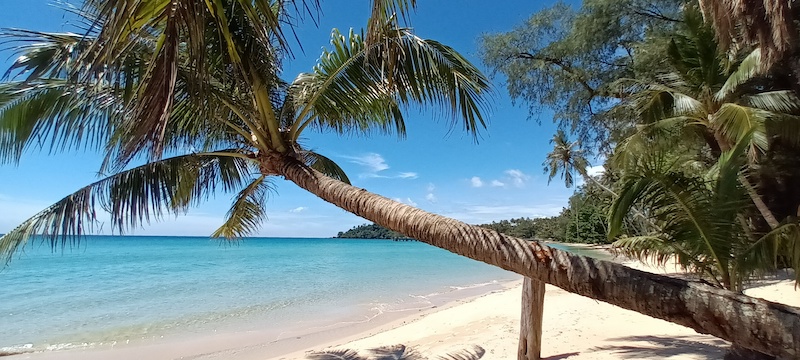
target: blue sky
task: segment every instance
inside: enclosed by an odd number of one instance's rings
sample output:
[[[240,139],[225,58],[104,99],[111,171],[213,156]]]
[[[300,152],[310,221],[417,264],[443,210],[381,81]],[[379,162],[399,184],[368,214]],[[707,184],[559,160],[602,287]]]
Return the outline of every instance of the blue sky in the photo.
[[[506,93],[504,79],[496,75],[488,129],[482,131],[478,142],[432,112],[407,114],[408,138],[403,140],[388,136],[354,137],[306,132],[302,143],[339,163],[348,174],[354,185],[426,210],[475,224],[517,217],[535,217],[555,215],[565,206],[572,191],[555,178],[549,186],[541,165],[551,148],[549,140],[555,132],[550,113],[538,114],[541,124],[530,118],[524,104],[513,105]],[[57,154],[34,152],[26,154],[18,165],[0,165],[0,233],[5,232],[60,198],[95,180],[100,161],[100,154],[79,151]],[[542,2],[525,0],[491,2],[468,0],[456,2],[460,8],[447,7],[455,2],[421,1],[411,21],[417,35],[438,40],[455,48],[484,70],[477,56],[477,39],[481,34],[508,31],[543,6]],[[357,225],[368,222],[319,199],[287,181],[275,179],[276,190],[269,202],[269,218],[258,232],[258,236],[293,237],[328,237]],[[364,27],[368,13],[368,1],[322,0],[322,18],[317,28],[310,21],[298,28],[298,34],[304,49],[295,46],[295,59],[287,61],[283,77],[290,80],[299,72],[310,70],[334,27],[343,30]],[[136,235],[207,235],[220,225],[233,195],[220,193],[206,203],[177,218],[171,217],[129,232]],[[0,26],[50,31],[69,31],[63,12],[52,6],[50,0],[4,0],[4,10],[0,15]],[[5,69],[13,60],[7,51],[0,53],[0,64]],[[107,224],[100,231],[107,234],[110,230]]]

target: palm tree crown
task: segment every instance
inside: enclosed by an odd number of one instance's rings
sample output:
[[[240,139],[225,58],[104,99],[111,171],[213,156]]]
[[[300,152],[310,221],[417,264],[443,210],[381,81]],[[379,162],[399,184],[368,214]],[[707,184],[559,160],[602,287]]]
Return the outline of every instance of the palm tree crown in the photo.
[[[234,238],[252,233],[265,217],[272,176],[285,174],[285,166],[305,166],[348,183],[348,178],[335,162],[306,148],[298,141],[305,130],[367,133],[375,131],[403,136],[405,131],[404,109],[413,104],[440,106],[454,120],[462,119],[465,130],[474,134],[484,123],[483,114],[489,81],[454,49],[435,41],[420,38],[398,23],[415,1],[375,1],[366,36],[353,30],[346,34],[333,30],[329,49],[324,52],[311,72],[299,74],[291,83],[278,78],[279,69],[290,52],[285,33],[291,28],[292,11],[316,5],[277,1],[218,0],[209,2],[144,0],[136,2],[87,0],[80,12],[89,30],[85,35],[12,30],[1,36],[18,43],[20,56],[9,71],[26,78],[2,83],[0,90],[0,161],[15,162],[28,147],[101,149],[107,155],[100,172],[110,175],[68,196],[0,238],[0,254],[7,261],[13,252],[33,234],[43,234],[55,242],[59,235],[84,233],[96,219],[98,207],[109,211],[115,230],[122,231],[168,213],[179,213],[214,193],[215,189],[238,192],[223,224],[213,235]],[[130,167],[133,162],[146,157],[145,165]]]

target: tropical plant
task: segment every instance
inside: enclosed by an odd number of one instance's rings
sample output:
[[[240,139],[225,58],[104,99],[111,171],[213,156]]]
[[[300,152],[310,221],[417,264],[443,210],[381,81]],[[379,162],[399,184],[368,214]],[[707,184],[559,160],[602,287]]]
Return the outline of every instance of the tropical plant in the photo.
[[[310,353],[307,358],[313,360],[425,360],[430,358],[424,356],[410,348],[403,345],[395,345],[369,349],[363,356],[360,352],[350,349],[332,350]],[[461,350],[433,358],[439,360],[477,360],[483,357],[485,351],[482,347],[475,345],[471,350]]]
[[[748,204],[747,193],[739,180],[744,167],[744,152],[748,145],[744,141],[722,155],[716,165],[707,173],[698,173],[692,157],[659,149],[638,155],[627,168],[627,174],[622,180],[622,192],[612,206],[609,236],[614,237],[620,233],[623,218],[634,204],[640,203],[647,209],[658,224],[661,232],[642,236],[622,237],[613,244],[640,259],[652,259],[661,265],[675,255],[680,266],[697,272],[721,287],[741,292],[743,284],[754,274],[776,268],[775,259],[783,252],[790,253],[795,262],[794,266],[799,265],[800,243],[792,239],[799,229],[797,223],[788,223],[760,237],[752,233],[742,211]]]
[[[775,63],[796,48],[798,32],[796,25],[796,2],[791,0],[756,1],[750,0],[699,0],[700,5],[704,13],[713,25],[717,34],[717,38],[725,49],[733,48],[735,43],[743,43],[758,46],[761,52],[765,54],[765,65],[769,66]]]
[[[373,1],[373,16],[365,36],[333,34],[332,49],[324,53],[313,73],[303,74],[291,82],[281,81],[276,74],[287,50],[284,32],[273,30],[295,20],[289,12],[294,2],[258,0],[170,1],[159,0],[121,1],[86,0],[80,14],[87,17],[88,34],[80,35],[14,31],[5,36],[23,40],[23,54],[14,68],[28,75],[25,81],[4,82],[0,97],[0,154],[3,161],[17,161],[25,150],[43,148],[58,151],[68,148],[101,149],[108,155],[102,169],[112,175],[73,193],[0,238],[0,252],[6,261],[35,233],[43,234],[52,244],[65,243],[92,225],[99,207],[110,210],[113,226],[121,230],[170,213],[179,212],[210,195],[215,188],[239,192],[218,235],[240,236],[251,232],[264,216],[264,197],[274,176],[281,176],[340,208],[421,241],[604,301],[678,323],[758,349],[789,357],[800,352],[796,334],[784,333],[785,325],[800,317],[782,314],[774,304],[741,296],[722,295],[707,287],[690,287],[680,279],[665,283],[659,275],[637,272],[624,266],[580,257],[417,209],[349,185],[340,168],[297,142],[303,130],[402,132],[405,128],[401,110],[409,104],[442,105],[472,133],[481,126],[487,80],[454,50],[435,41],[422,40],[398,24],[414,0]],[[665,305],[660,307],[642,306],[643,301]],[[713,326],[702,318],[716,318]],[[745,306],[760,311],[747,313]],[[146,159],[144,166],[132,165]]]
[[[575,184],[574,173],[579,173],[585,178],[590,178],[585,169],[590,165],[585,157],[585,152],[580,147],[580,141],[569,142],[564,131],[559,129],[550,141],[553,145],[553,149],[547,156],[543,166],[545,171],[548,175],[548,183],[556,176],[560,173],[564,181],[565,187],[570,188]]]
[[[328,158],[308,150],[297,141],[306,128],[340,133],[380,131],[404,136],[405,126],[402,109],[411,104],[444,105],[454,118],[463,118],[466,130],[474,133],[483,123],[482,110],[488,83],[481,73],[449,46],[415,36],[390,14],[378,24],[373,16],[366,37],[353,31],[346,35],[333,30],[330,50],[326,50],[311,73],[300,74],[292,83],[277,78],[281,50],[285,44],[279,19],[286,14],[281,2],[268,6],[266,2],[220,1],[203,5],[182,3],[176,9],[167,2],[142,2],[132,8],[125,3],[88,1],[82,11],[87,23],[100,23],[101,27],[87,36],[14,30],[4,36],[20,42],[21,58],[10,67],[28,78],[2,84],[0,147],[3,161],[17,161],[25,148],[38,145],[55,149],[80,146],[106,149],[107,156],[102,171],[112,174],[62,199],[0,238],[0,253],[6,261],[35,232],[56,240],[59,236],[83,233],[94,221],[98,206],[109,211],[115,230],[122,231],[167,213],[179,212],[207,197],[217,188],[238,193],[223,225],[212,235],[233,238],[251,234],[265,217],[272,176],[312,178],[322,173],[348,183],[345,173]],[[400,1],[395,4],[377,1],[375,14],[407,8],[411,3]],[[134,159],[145,157],[150,160],[142,166],[128,167]]]
[[[652,145],[648,140],[654,137],[668,137],[673,139],[672,146],[694,147],[694,151],[700,155],[695,160],[710,166],[725,152],[747,137],[749,162],[753,167],[762,159],[769,149],[770,141],[780,138],[796,143],[798,138],[795,123],[799,120],[800,102],[791,90],[769,89],[757,78],[760,61],[760,51],[756,50],[736,64],[731,64],[719,53],[713,32],[703,21],[697,10],[686,9],[684,23],[667,48],[667,53],[675,71],[659,75],[655,81],[641,80],[621,80],[633,95],[627,100],[643,120],[638,132],[621,143],[616,156],[639,152]],[[780,221],[758,193],[750,179],[742,177],[741,181],[763,218],[771,229],[778,228]]]
[[[627,82],[640,87],[629,100],[643,119],[639,131],[617,146],[614,162],[623,171],[622,192],[613,209],[611,237],[619,233],[620,217],[639,200],[659,225],[658,231],[648,235],[622,238],[614,244],[625,252],[642,257],[653,257],[661,262],[670,254],[677,255],[680,264],[708,275],[725,288],[741,290],[742,282],[755,273],[773,268],[776,260],[786,257],[795,267],[797,251],[779,244],[795,242],[789,229],[797,226],[796,222],[783,215],[780,222],[751,181],[764,167],[763,159],[770,153],[770,145],[780,138],[796,141],[798,135],[793,129],[800,103],[790,90],[764,90],[763,81],[756,81],[759,51],[752,52],[737,64],[731,64],[719,53],[713,32],[703,21],[697,9],[688,8],[684,13],[684,22],[667,47],[667,54],[675,71],[658,76],[656,81],[632,80]],[[771,259],[753,256],[754,252],[767,253],[756,249],[767,243],[775,244]],[[760,217],[749,212],[755,206]],[[745,162],[738,156],[747,154]]]

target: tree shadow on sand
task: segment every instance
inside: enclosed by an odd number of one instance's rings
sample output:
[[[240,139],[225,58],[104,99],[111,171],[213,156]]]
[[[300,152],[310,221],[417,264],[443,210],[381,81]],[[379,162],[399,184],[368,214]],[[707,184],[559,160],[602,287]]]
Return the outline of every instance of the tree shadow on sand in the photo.
[[[485,354],[485,350],[481,347],[476,345],[470,350],[462,350],[431,358],[422,355],[411,348],[401,344],[401,345],[386,346],[367,350],[362,352],[350,349],[342,349],[317,352],[306,355],[309,360],[430,360],[478,360]]]
[[[704,356],[708,359],[722,359],[729,347],[729,343],[719,339],[706,340],[702,342],[696,340],[690,336],[671,336],[667,337],[653,336],[630,336],[626,337],[607,339],[611,341],[618,341],[626,343],[628,345],[610,345],[592,348],[591,351],[605,351],[612,352],[620,358],[631,359],[667,358],[673,356],[688,354],[692,354]]]

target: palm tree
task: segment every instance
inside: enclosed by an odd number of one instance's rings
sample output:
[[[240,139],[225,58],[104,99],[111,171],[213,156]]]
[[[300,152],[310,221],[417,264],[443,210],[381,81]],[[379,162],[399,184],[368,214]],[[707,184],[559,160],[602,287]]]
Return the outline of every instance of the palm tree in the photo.
[[[797,2],[793,0],[699,0],[700,5],[705,15],[713,25],[719,40],[724,49],[728,49],[738,42],[743,42],[749,45],[756,45],[765,56],[765,65],[770,66],[795,49],[798,33],[795,25]]]
[[[791,139],[797,138],[793,123],[799,119],[796,115],[800,110],[800,100],[789,90],[762,91],[763,85],[755,80],[762,53],[757,50],[751,53],[737,64],[731,64],[719,54],[713,32],[704,24],[698,12],[687,9],[681,31],[675,35],[666,51],[676,71],[661,75],[653,82],[623,80],[634,94],[628,101],[642,117],[644,124],[639,126],[639,131],[621,144],[616,153],[618,157],[646,150],[651,144],[649,140],[658,136],[674,138],[675,144],[697,144],[705,147],[708,156],[698,159],[701,163],[712,164],[725,152],[747,137],[749,164],[756,165],[769,149],[770,135],[777,135]],[[740,177],[740,181],[770,229],[778,228],[780,222],[755,188],[750,179]]]
[[[794,254],[794,268],[800,267],[800,260],[796,257],[800,244],[792,242],[800,229],[796,223],[787,223],[765,235],[757,237],[750,229],[742,210],[747,207],[748,196],[739,179],[744,163],[743,154],[748,144],[741,141],[735,148],[723,154],[716,165],[707,173],[698,174],[691,156],[663,150],[656,146],[654,151],[637,154],[636,160],[627,166],[621,193],[612,206],[610,218],[610,237],[614,237],[620,233],[623,218],[634,203],[641,203],[658,223],[660,232],[642,236],[622,237],[613,244],[640,259],[651,258],[662,264],[674,255],[682,267],[693,270],[721,287],[739,292],[743,291],[743,284],[754,274],[775,266],[774,259],[782,252]]]
[[[379,131],[402,134],[405,129],[401,109],[408,104],[441,104],[472,133],[483,124],[482,110],[488,81],[453,49],[434,41],[420,39],[398,24],[398,18],[379,9],[408,9],[415,1],[374,2],[384,21],[372,21],[365,35],[333,33],[331,50],[324,53],[314,71],[285,83],[276,75],[287,49],[281,26],[291,19],[289,2],[260,0],[170,1],[143,0],[138,2],[87,0],[80,14],[87,16],[88,35],[60,34],[12,31],[7,36],[29,41],[13,70],[27,73],[26,80],[4,83],[0,96],[0,160],[16,161],[29,147],[102,149],[108,155],[102,170],[113,174],[67,196],[0,238],[0,253],[6,261],[34,234],[42,234],[54,244],[68,241],[90,228],[100,207],[109,210],[115,228],[123,230],[186,208],[202,200],[215,188],[239,192],[227,217],[216,234],[231,237],[247,235],[263,220],[265,196],[274,177],[283,177],[340,208],[421,241],[597,299],[717,335],[753,348],[788,356],[800,353],[800,334],[783,333],[800,321],[800,314],[786,316],[784,308],[774,304],[629,269],[621,265],[584,258],[423,211],[352,186],[336,164],[298,143],[299,135],[307,129],[368,132]],[[145,165],[131,167],[132,161],[147,158]],[[659,308],[644,303],[661,303]]]
[[[543,166],[546,174],[548,172],[548,183],[560,172],[564,181],[565,187],[569,188],[574,185],[574,178],[573,174],[577,172],[587,178],[590,177],[586,173],[586,169],[588,162],[584,156],[584,152],[580,147],[579,141],[570,142],[563,130],[559,129],[550,141],[553,145],[553,149],[547,156]]]

